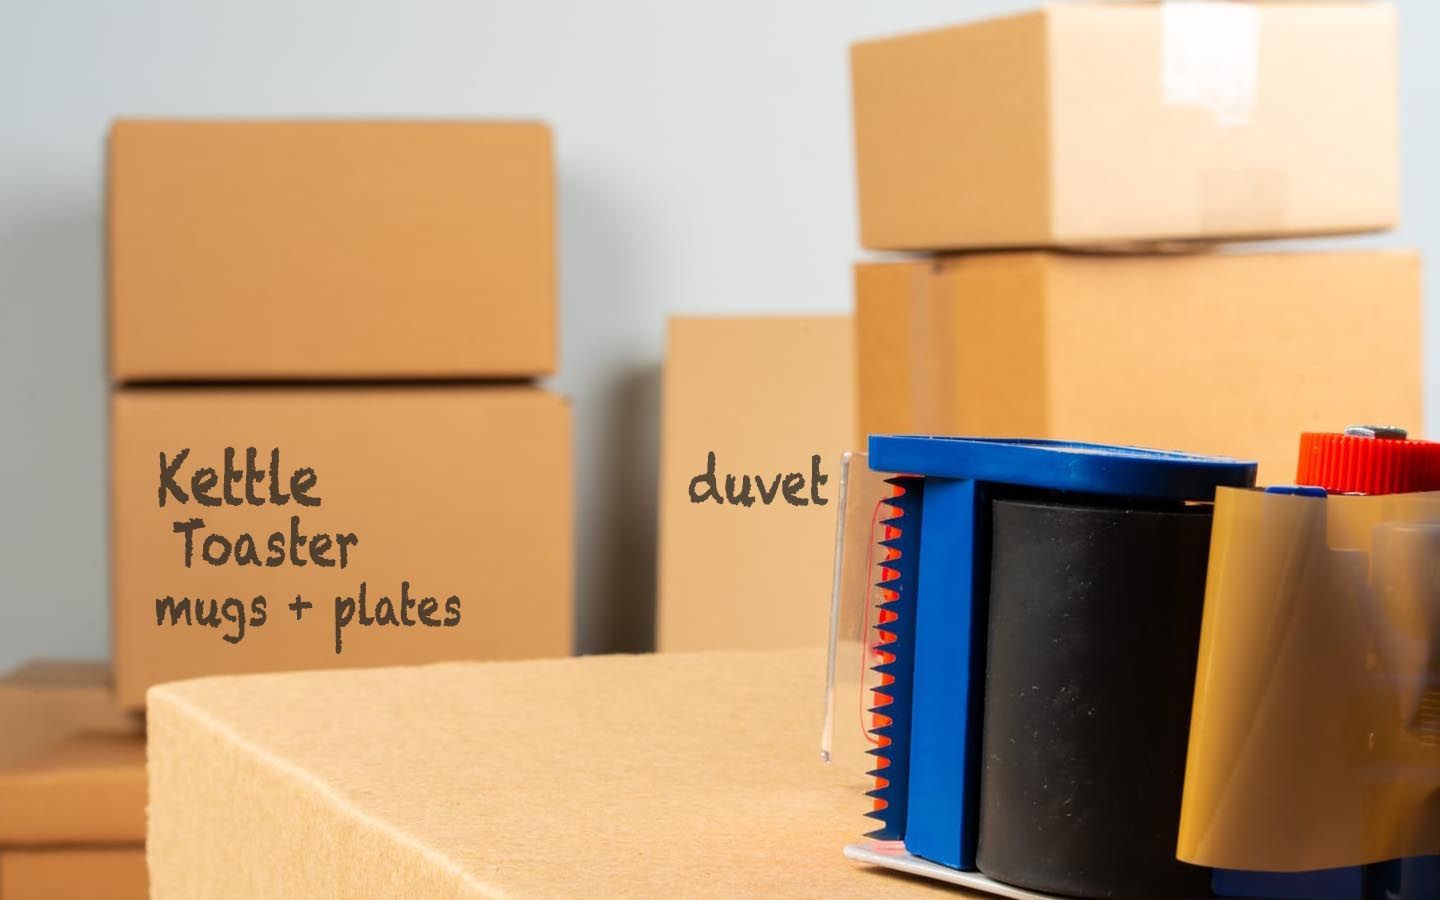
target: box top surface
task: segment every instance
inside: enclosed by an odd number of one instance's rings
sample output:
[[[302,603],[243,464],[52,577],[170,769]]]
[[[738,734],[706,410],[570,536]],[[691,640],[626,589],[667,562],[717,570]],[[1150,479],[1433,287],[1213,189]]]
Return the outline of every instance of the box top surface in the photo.
[[[420,667],[203,679],[155,687],[148,698],[152,719],[164,719],[168,740],[151,748],[155,766],[186,752],[186,733],[225,740],[227,749],[293,777],[294,790],[322,799],[326,816],[366,819],[391,843],[462,880],[469,893],[500,896],[556,895],[582,882],[594,896],[671,896],[679,884],[687,895],[958,896],[930,884],[886,878],[845,861],[840,851],[864,829],[864,776],[828,768],[818,760],[823,651],[806,650],[763,653],[666,654],[512,663],[460,663]],[[151,838],[167,813],[162,801],[153,801]]]

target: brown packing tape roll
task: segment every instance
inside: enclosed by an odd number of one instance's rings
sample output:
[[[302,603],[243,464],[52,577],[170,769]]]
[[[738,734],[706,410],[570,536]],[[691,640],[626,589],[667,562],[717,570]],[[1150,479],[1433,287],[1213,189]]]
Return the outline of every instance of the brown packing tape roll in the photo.
[[[1303,871],[1440,853],[1440,757],[1432,705],[1440,673],[1435,623],[1440,612],[1440,585],[1434,566],[1440,536],[1440,494],[1308,497],[1221,488],[1217,495],[1177,856],[1185,862],[1232,869]]]
[[[1429,524],[1391,523],[1376,527],[1372,535],[1372,594],[1385,628],[1376,630],[1379,656],[1384,671],[1394,679],[1394,697],[1401,726],[1427,746],[1440,745],[1440,678],[1436,678],[1434,656],[1440,646],[1440,604],[1435,603],[1440,582],[1440,526]]]

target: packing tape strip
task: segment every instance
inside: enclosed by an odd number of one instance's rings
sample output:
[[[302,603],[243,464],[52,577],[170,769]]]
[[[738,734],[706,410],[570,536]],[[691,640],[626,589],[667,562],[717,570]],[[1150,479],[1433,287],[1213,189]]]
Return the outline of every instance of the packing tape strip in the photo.
[[[1162,28],[1161,69],[1162,98],[1167,105],[1200,107],[1210,112],[1218,126],[1239,127],[1249,123],[1256,104],[1260,38],[1259,11],[1251,3],[1171,1],[1161,3]]]
[[[1317,497],[1222,488],[1217,493],[1177,853],[1186,862],[1229,869],[1292,872],[1351,866],[1440,853],[1440,750],[1436,730],[1440,715],[1437,621],[1440,617],[1440,493]]]
[[[945,345],[953,336],[952,316],[949,303],[940,295],[941,269],[937,262],[912,276],[908,299],[908,345],[906,354],[909,380],[910,426],[913,431],[925,433],[945,433],[953,430],[954,374],[945,364]]]

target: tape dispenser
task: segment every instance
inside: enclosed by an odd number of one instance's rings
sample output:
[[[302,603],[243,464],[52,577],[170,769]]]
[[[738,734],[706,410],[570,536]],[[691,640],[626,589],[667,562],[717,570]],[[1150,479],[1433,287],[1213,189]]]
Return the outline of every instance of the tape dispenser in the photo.
[[[866,765],[874,831],[847,856],[1011,897],[1172,898],[1242,896],[1319,900],[1440,896],[1432,854],[1440,852],[1440,682],[1437,667],[1440,504],[1437,447],[1389,429],[1361,428],[1339,435],[1304,435],[1298,487],[1254,490],[1255,464],[1227,458],[1054,441],[872,436],[869,455],[850,454],[842,468],[824,753],[841,765]]]

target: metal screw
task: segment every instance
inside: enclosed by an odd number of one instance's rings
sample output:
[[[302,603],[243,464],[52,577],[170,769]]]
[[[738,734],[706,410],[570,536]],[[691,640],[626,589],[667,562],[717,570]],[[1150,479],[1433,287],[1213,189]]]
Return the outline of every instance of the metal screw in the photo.
[[[1344,434],[1348,436],[1394,440],[1405,440],[1408,436],[1408,432],[1403,428],[1394,426],[1376,425],[1353,425],[1345,427]]]

